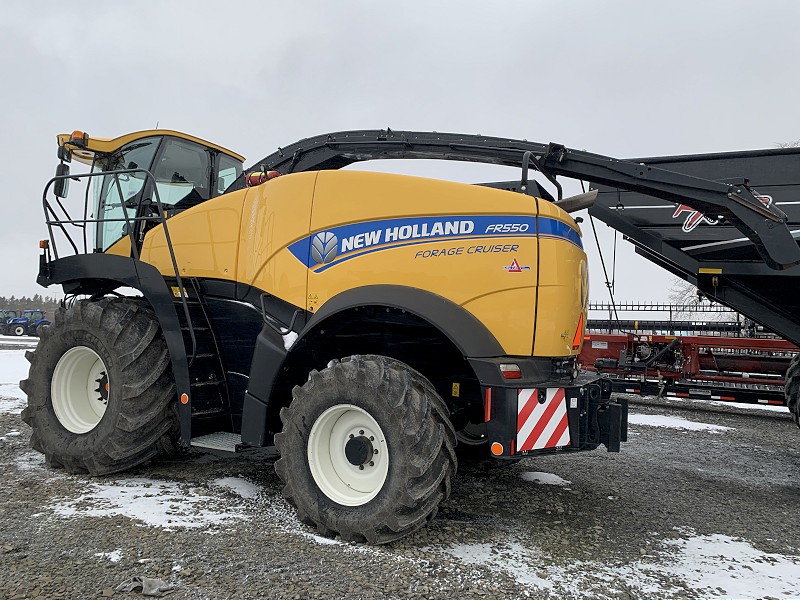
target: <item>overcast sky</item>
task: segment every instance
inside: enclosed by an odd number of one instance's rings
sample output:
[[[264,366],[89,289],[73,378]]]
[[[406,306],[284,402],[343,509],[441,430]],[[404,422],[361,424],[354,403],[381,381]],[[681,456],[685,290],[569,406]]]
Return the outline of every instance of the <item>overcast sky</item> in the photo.
[[[167,2],[58,2],[6,1],[0,7],[0,38],[2,213],[0,232],[0,295],[44,293],[36,283],[38,240],[45,237],[40,193],[57,166],[55,134],[80,129],[102,138],[155,127],[183,130],[240,152],[251,162],[302,137],[343,129],[382,128],[450,131],[551,141],[617,157],[646,156],[768,148],[800,138],[797,107],[800,96],[800,1],[643,2],[639,1],[419,1]],[[637,257],[629,249],[617,254],[617,298],[621,300],[665,300],[671,277]],[[408,172],[472,182],[518,176],[488,167],[418,164],[404,168]],[[597,253],[590,250],[593,300],[607,300]],[[595,245],[587,222],[583,224],[586,247]],[[604,253],[611,254],[611,235],[603,235]]]

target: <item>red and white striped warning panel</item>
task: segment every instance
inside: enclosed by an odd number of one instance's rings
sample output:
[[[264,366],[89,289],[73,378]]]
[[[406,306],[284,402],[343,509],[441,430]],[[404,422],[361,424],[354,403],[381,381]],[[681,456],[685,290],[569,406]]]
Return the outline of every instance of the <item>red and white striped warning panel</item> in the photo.
[[[519,390],[518,395],[517,452],[565,446],[570,444],[566,401],[564,388],[549,388],[545,389],[527,389]]]

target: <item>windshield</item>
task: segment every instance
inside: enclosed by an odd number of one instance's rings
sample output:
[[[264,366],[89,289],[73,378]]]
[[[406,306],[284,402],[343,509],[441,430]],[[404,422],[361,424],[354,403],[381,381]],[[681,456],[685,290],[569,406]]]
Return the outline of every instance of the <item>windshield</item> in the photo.
[[[127,233],[122,201],[126,203],[129,218],[135,216],[135,209],[146,181],[144,173],[132,173],[115,176],[109,175],[93,180],[94,218],[109,220],[95,224],[95,248],[100,251],[105,251]],[[125,169],[150,169],[160,138],[154,137],[141,139],[124,147],[118,152],[96,162],[93,170],[97,172]]]

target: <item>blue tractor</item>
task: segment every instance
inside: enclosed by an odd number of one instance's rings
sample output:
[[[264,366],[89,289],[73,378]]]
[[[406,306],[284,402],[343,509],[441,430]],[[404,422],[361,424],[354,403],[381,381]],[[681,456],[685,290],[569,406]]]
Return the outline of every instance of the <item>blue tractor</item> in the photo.
[[[8,332],[8,321],[18,317],[18,314],[16,310],[0,310],[0,335],[6,335]]]
[[[8,319],[6,327],[7,334],[18,336],[30,335],[40,336],[42,331],[51,325],[51,321],[45,318],[45,311],[38,309],[30,309],[22,311],[22,316]]]

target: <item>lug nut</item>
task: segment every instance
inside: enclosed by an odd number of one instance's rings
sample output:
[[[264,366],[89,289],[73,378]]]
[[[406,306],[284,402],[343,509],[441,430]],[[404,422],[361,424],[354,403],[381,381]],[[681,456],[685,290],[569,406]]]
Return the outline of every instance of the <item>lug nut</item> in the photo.
[[[363,470],[364,469],[364,465],[359,465],[359,470]]]
[[[373,454],[378,454],[378,449],[374,449],[373,452]]]
[[[363,429],[359,431],[360,436],[361,435],[365,435],[363,434],[365,433]]]
[[[354,438],[354,434],[350,434],[349,437],[350,439]]]
[[[370,441],[374,441],[375,437],[374,439],[374,436],[370,436]]]
[[[369,466],[374,466],[375,462],[374,464],[374,461],[370,461],[369,464]]]

